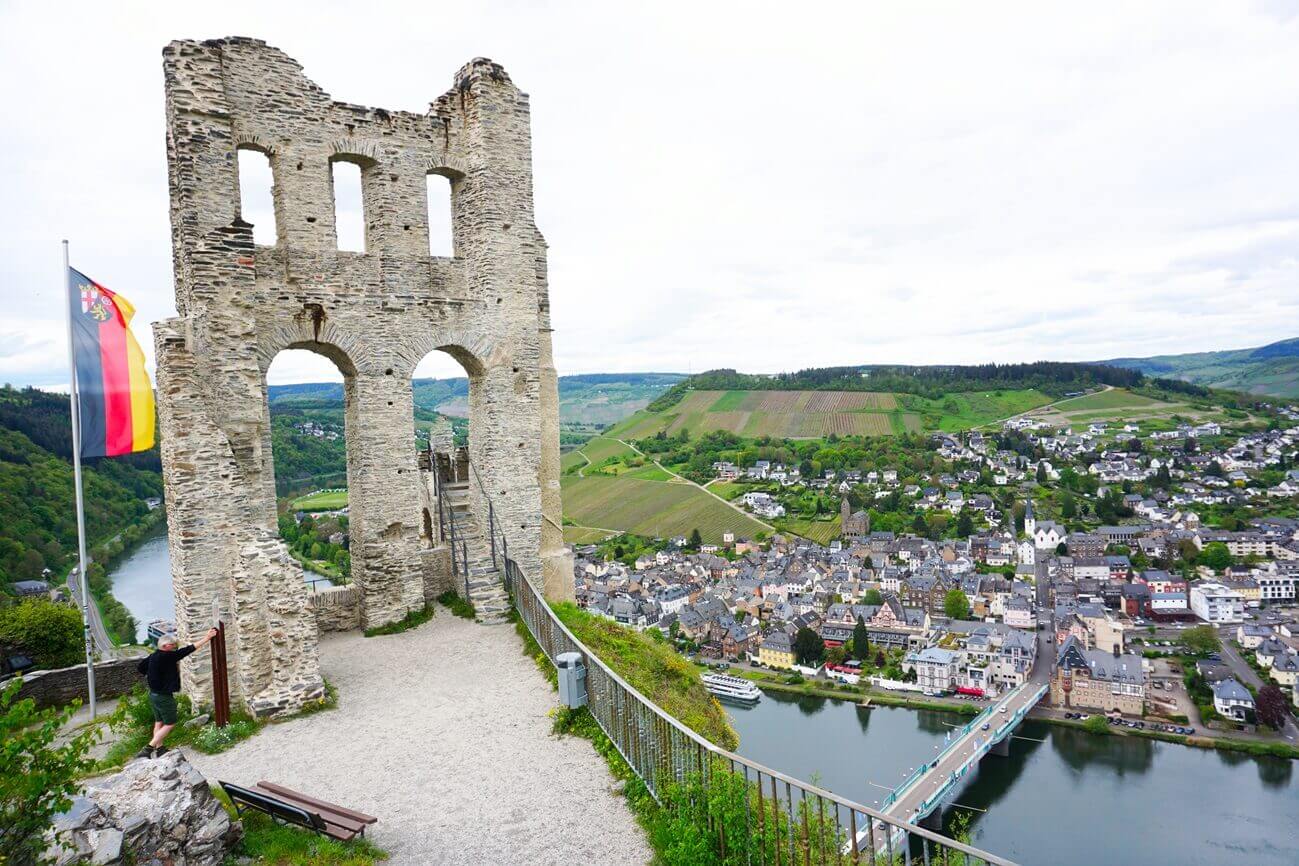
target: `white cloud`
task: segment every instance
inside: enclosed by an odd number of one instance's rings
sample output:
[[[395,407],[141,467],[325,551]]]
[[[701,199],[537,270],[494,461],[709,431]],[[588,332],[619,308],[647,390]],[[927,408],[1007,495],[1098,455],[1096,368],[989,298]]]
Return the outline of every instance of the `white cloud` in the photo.
[[[1299,263],[1299,51],[1299,19],[1277,4],[852,4],[805,6],[754,4],[370,4],[227,4],[195,9],[182,4],[9,4],[0,11],[0,93],[10,117],[0,144],[0,285],[7,311],[0,380],[58,382],[64,375],[57,241],[69,236],[75,264],[137,304],[140,342],[152,343],[143,323],[173,315],[159,50],[171,38],[240,34],[261,37],[303,62],[309,75],[340,100],[421,111],[470,56],[491,56],[532,96],[537,218],[548,240],[556,357],[562,372],[702,369],[722,365],[757,371],[864,362],[937,363],[1108,357],[1257,345],[1296,334]],[[283,361],[272,372],[279,381],[321,375],[319,363]]]

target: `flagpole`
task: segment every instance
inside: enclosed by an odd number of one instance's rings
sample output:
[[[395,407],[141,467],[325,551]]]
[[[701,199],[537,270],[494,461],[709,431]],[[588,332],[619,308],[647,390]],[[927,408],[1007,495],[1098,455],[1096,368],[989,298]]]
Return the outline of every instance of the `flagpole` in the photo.
[[[70,394],[75,497],[78,539],[79,573],[90,712],[92,720],[97,716],[96,690],[90,612],[90,598],[88,584],[81,460],[79,395],[76,368],[73,327],[72,281],[69,259],[69,246],[66,239],[62,241],[63,255],[64,292],[67,306],[68,348],[70,380]]]

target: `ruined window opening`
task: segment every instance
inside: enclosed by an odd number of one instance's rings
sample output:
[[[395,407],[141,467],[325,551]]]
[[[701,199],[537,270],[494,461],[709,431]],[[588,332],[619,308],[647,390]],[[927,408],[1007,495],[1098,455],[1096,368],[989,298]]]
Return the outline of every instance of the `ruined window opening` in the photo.
[[[237,152],[239,188],[239,218],[252,225],[254,244],[273,247],[278,242],[273,195],[274,179],[269,157],[263,152],[250,148],[239,148]]]
[[[336,158],[330,165],[333,184],[337,249],[344,252],[367,252],[365,215],[360,164]]]
[[[436,257],[454,257],[454,250],[452,224],[452,198],[451,179],[445,176],[431,173],[426,177],[429,241],[429,255]]]

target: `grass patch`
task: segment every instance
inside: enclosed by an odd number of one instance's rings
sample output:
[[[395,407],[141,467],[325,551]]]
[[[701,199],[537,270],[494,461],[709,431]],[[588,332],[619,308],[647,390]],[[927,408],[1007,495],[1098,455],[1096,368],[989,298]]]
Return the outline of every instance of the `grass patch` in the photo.
[[[107,720],[107,725],[120,736],[94,768],[96,774],[121,767],[151,740],[154,719],[146,688],[140,684],[120,699],[117,706]],[[230,722],[225,728],[218,728],[212,721],[200,726],[189,724],[197,717],[190,699],[182,694],[177,694],[178,723],[165,742],[169,749],[187,746],[208,754],[219,753],[258,732],[264,723],[245,713],[232,712]]]
[[[553,605],[554,612],[578,639],[637,690],[673,717],[717,745],[732,751],[738,744],[738,737],[718,702],[704,689],[696,668],[677,654],[669,644],[656,642],[644,634],[627,629],[609,620],[589,614],[570,603]]]
[[[212,720],[202,725],[187,725],[198,716],[188,696],[177,694],[178,723],[166,740],[166,746],[170,749],[187,746],[205,754],[221,753],[258,732],[268,723],[243,712],[232,712],[229,724],[220,728]],[[121,767],[151,740],[154,719],[145,686],[140,685],[121,698],[105,723],[120,736],[96,765],[93,772],[98,774]],[[337,688],[325,680],[322,698],[305,703],[299,711],[279,722],[336,708],[338,700]]]
[[[228,855],[224,863],[228,866],[234,866],[247,857],[260,866],[368,866],[388,859],[389,854],[366,839],[358,838],[348,842],[340,842],[300,828],[278,824],[262,813],[250,810],[245,812],[241,820],[244,828],[244,836]],[[224,792],[214,785],[211,790],[233,820],[236,816],[236,811]]]
[[[426,605],[422,608],[409,611],[403,619],[382,625],[366,629],[363,634],[367,637],[390,635],[400,633],[416,627],[425,623],[432,619],[435,614],[435,608],[431,605]]]
[[[453,615],[470,620],[476,619],[476,610],[470,601],[461,597],[453,590],[448,590],[437,597],[437,601],[450,609]]]
[[[318,491],[298,498],[290,504],[290,510],[310,512],[338,510],[348,505],[348,492],[344,490],[331,490],[329,491]]]

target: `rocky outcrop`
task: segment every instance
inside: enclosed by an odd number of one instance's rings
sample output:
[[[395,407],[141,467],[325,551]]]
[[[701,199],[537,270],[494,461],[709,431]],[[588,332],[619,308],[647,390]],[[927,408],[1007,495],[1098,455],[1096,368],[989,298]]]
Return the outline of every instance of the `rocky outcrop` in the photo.
[[[222,862],[227,852],[243,833],[240,823],[234,822],[213,795],[205,778],[177,751],[153,760],[135,759],[121,771],[90,784],[53,823],[50,855],[56,864],[88,863],[97,866],[132,863],[141,866],[213,866]]]

